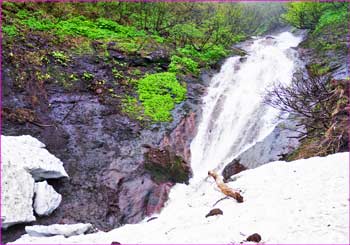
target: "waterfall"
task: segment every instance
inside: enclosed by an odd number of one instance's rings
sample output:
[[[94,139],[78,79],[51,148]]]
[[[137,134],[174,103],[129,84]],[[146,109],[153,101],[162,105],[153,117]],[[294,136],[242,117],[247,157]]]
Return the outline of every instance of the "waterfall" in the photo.
[[[197,182],[202,180],[207,174],[208,170],[216,169],[219,170],[241,152],[263,138],[274,129],[277,123],[277,119],[278,111],[261,103],[267,88],[275,83],[282,83],[287,84],[291,82],[292,76],[295,69],[295,56],[289,48],[297,46],[301,39],[288,32],[285,32],[273,37],[256,39],[251,45],[247,47],[248,57],[242,63],[238,57],[232,57],[226,60],[219,73],[213,77],[207,94],[203,100],[203,115],[198,130],[197,134],[191,145],[191,152],[192,156],[191,163],[194,175],[192,182]]]
[[[261,181],[244,183],[239,186],[244,198],[244,203],[238,203],[233,200],[225,200],[216,205],[223,198],[223,194],[217,190],[215,182],[207,177],[208,170],[216,169],[220,170],[224,165],[232,160],[235,156],[263,138],[272,131],[277,123],[278,112],[268,107],[261,102],[267,88],[275,83],[290,83],[297,63],[297,59],[291,47],[297,46],[302,39],[286,32],[270,38],[257,38],[244,48],[248,51],[247,59],[242,61],[237,57],[228,58],[219,72],[212,79],[206,95],[203,99],[203,110],[197,134],[191,145],[191,163],[194,175],[189,185],[177,184],[172,188],[167,202],[160,214],[155,214],[156,219],[149,220],[149,216],[138,224],[128,224],[107,233],[102,232],[86,235],[86,241],[106,244],[112,241],[118,241],[130,244],[155,244],[180,243],[184,244],[193,243],[228,243],[237,244],[250,234],[262,230],[267,231],[262,235],[270,239],[273,233],[279,235],[279,228],[291,229],[286,225],[294,222],[279,218],[286,214],[282,204],[276,209],[265,205],[265,200],[260,197],[267,196],[267,200],[271,202],[273,193],[281,193],[280,186],[274,184],[273,191],[258,192],[262,187]],[[214,208],[222,208],[225,215],[208,219],[204,216]],[[246,194],[244,188],[249,184],[250,188]],[[238,181],[229,183],[236,187]],[[77,236],[73,236],[71,241],[75,239],[81,239]],[[288,193],[286,197],[290,198]]]

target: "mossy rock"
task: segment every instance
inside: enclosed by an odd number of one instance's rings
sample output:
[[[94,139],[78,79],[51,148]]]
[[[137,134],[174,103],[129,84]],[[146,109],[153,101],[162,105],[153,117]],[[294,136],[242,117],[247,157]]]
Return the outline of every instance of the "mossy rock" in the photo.
[[[150,148],[145,155],[145,167],[146,171],[150,173],[153,179],[157,182],[165,182],[169,181],[175,183],[188,183],[191,173],[190,168],[186,161],[182,157],[177,155],[169,149],[164,149]]]

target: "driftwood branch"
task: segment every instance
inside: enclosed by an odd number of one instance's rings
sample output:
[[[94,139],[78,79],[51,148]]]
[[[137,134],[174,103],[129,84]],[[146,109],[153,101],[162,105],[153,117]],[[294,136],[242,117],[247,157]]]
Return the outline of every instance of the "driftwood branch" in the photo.
[[[243,202],[243,198],[240,194],[239,192],[235,191],[226,184],[223,181],[223,180],[222,176],[219,176],[216,172],[212,171],[210,171],[209,170],[208,175],[213,177],[218,187],[222,193],[229,197],[231,197],[238,201],[237,202],[241,203]]]

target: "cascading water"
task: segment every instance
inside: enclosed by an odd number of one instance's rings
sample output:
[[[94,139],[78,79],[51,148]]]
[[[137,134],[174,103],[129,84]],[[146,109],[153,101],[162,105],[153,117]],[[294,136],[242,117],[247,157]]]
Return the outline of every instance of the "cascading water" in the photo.
[[[278,112],[262,104],[262,96],[266,89],[275,82],[279,82],[288,84],[291,80],[297,61],[290,47],[297,46],[302,39],[286,32],[269,39],[262,38],[254,40],[252,44],[247,47],[248,56],[246,60],[242,62],[236,57],[229,58],[222,67],[221,71],[212,79],[207,95],[203,98],[203,113],[197,134],[191,145],[192,165],[194,175],[189,185],[177,184],[171,190],[167,204],[155,220],[148,222],[148,218],[138,224],[124,226],[107,233],[97,233],[85,237],[91,243],[109,243],[114,240],[131,244],[204,243],[239,243],[247,236],[246,232],[257,232],[262,229],[268,234],[276,234],[281,227],[294,222],[283,223],[283,219],[276,219],[284,216],[283,207],[276,209],[265,206],[264,202],[257,203],[254,188],[260,189],[261,185],[249,182],[251,191],[246,194],[244,189],[247,184],[243,182],[238,188],[242,191],[245,203],[239,203],[231,199],[222,201],[215,206],[218,200],[222,199],[223,194],[217,190],[213,180],[206,178],[208,170],[216,169],[220,170],[224,164],[230,161],[238,154],[261,139],[274,129],[277,121]],[[221,217],[214,217],[208,220],[205,216],[213,206],[223,208],[225,214]],[[264,197],[270,198],[274,194],[264,193]],[[273,193],[277,193],[281,191],[278,185]],[[238,181],[230,183],[236,189]],[[258,205],[260,211],[254,212]],[[76,238],[78,242],[83,242],[80,238]]]
[[[191,164],[194,175],[192,182],[197,182],[202,180],[207,174],[208,170],[215,169],[219,169],[248,147],[260,140],[273,130],[277,122],[276,117],[278,112],[272,108],[268,107],[262,103],[263,94],[269,86],[275,83],[282,83],[287,84],[291,81],[293,73],[295,69],[295,59],[292,52],[288,48],[297,46],[301,39],[300,37],[295,37],[291,33],[285,32],[277,36],[267,39],[258,39],[247,49],[248,55],[247,59],[242,64],[238,57],[229,58],[222,67],[220,72],[213,78],[207,94],[203,101],[204,106],[202,119],[198,129],[198,133],[191,145],[191,151],[192,157]]]
[[[297,62],[296,56],[290,48],[297,46],[302,39],[286,32],[269,39],[257,39],[247,48],[248,56],[246,61],[240,62],[239,57],[231,57],[223,65],[220,72],[214,76],[208,89],[207,95],[203,99],[203,113],[197,134],[191,145],[191,162],[194,176],[191,180],[189,185],[179,184],[173,187],[170,193],[168,202],[157,219],[148,223],[144,222],[138,225],[127,225],[118,229],[114,235],[119,236],[132,243],[142,242],[153,243],[166,243],[173,242],[189,243],[195,241],[199,243],[218,243],[225,241],[216,236],[218,229],[206,228],[207,222],[203,215],[213,207],[213,202],[223,196],[217,191],[213,180],[207,178],[207,170],[219,169],[238,154],[271,132],[277,123],[278,112],[262,104],[263,94],[270,85],[278,82],[287,84],[291,81]],[[244,203],[230,208],[231,213],[238,213],[255,208]],[[134,232],[140,239],[133,237]],[[248,224],[240,224],[240,226],[250,226]],[[219,226],[223,229],[223,222]],[[203,236],[202,230],[207,233]],[[237,204],[231,200],[232,205]]]

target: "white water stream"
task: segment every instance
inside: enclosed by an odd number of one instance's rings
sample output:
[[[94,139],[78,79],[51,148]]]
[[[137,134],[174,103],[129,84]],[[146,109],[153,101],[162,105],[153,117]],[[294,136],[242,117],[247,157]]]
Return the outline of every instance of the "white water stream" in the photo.
[[[295,51],[288,48],[297,46],[301,39],[288,32],[285,32],[273,37],[275,39],[256,39],[251,46],[247,46],[248,56],[246,62],[240,63],[239,57],[232,57],[227,60],[222,67],[220,72],[212,79],[207,95],[203,98],[203,114],[201,122],[199,126],[197,135],[191,145],[191,152],[192,156],[191,163],[194,175],[192,182],[201,182],[209,170],[215,169],[220,170],[223,166],[229,162],[238,154],[266,136],[267,134],[271,132],[277,123],[277,110],[262,104],[263,95],[267,88],[275,83],[282,83],[286,84],[290,83],[296,65]]]

